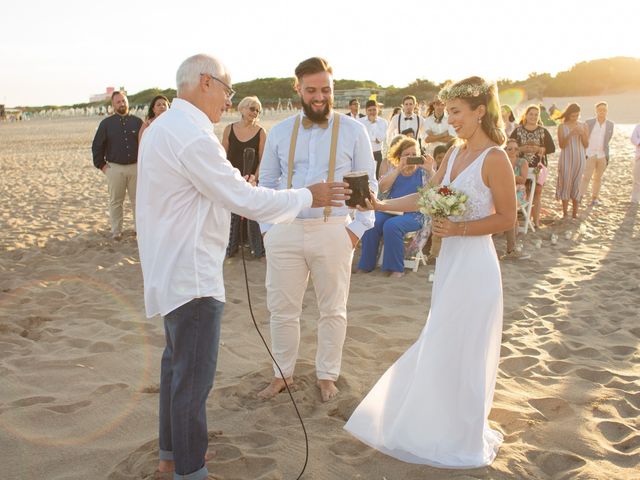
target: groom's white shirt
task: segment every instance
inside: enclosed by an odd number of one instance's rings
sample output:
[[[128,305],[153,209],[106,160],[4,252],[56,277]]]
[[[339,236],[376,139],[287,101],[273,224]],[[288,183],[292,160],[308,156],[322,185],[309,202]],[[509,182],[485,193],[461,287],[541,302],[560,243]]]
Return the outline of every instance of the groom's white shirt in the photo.
[[[315,125],[307,129],[299,127],[292,182],[293,188],[300,188],[327,180],[329,152],[331,143],[333,120],[333,114],[330,119],[328,128],[324,129]],[[344,115],[340,120],[334,179],[340,182],[346,173],[353,171],[367,171],[370,189],[377,195],[378,186],[375,177],[375,164],[368,135],[364,126],[359,121]],[[268,135],[260,166],[259,180],[261,185],[269,188],[282,189],[287,188],[288,160],[291,139],[296,116],[291,116],[273,127]],[[362,212],[356,210],[353,221],[347,226],[360,239],[366,230],[373,227],[375,219],[375,211]],[[298,218],[322,218],[324,208],[309,208],[301,211]],[[331,216],[347,217],[353,210],[345,206],[331,208]],[[263,222],[260,226],[263,233],[269,230],[270,225]]]

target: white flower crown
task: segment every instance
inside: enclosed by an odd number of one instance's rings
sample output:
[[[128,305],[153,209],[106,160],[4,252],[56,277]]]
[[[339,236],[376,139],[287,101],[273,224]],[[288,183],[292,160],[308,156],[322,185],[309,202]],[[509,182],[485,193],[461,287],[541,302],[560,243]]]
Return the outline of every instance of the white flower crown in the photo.
[[[485,95],[489,93],[491,89],[491,85],[483,82],[482,84],[461,84],[457,85],[453,84],[445,87],[439,92],[438,97],[442,102],[458,98],[464,98],[477,97],[481,95]]]

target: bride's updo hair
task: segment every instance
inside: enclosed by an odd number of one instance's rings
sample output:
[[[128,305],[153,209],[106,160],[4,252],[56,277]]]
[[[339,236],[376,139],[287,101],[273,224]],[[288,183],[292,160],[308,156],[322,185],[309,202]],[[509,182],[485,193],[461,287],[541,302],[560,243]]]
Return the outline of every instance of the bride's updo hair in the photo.
[[[438,96],[444,102],[458,98],[466,102],[472,110],[476,110],[480,105],[486,106],[486,114],[482,117],[481,128],[491,140],[501,146],[505,143],[506,139],[497,88],[495,84],[489,84],[483,79],[477,76],[473,76],[446,86],[441,90]]]

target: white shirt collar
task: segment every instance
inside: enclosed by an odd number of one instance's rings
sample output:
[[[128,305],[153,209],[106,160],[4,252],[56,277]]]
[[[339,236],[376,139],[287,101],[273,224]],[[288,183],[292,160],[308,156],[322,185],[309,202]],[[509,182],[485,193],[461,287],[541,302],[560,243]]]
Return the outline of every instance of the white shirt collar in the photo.
[[[192,118],[197,125],[205,130],[209,131],[213,131],[214,125],[207,116],[204,112],[191,103],[186,100],[179,98],[175,98],[172,102],[170,108],[179,110],[184,112]]]

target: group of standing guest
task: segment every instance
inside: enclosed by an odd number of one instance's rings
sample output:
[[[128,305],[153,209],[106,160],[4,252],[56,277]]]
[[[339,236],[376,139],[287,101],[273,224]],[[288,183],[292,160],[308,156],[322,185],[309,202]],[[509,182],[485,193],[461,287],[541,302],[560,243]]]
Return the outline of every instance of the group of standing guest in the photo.
[[[588,194],[589,186],[593,178],[590,206],[601,206],[599,196],[603,174],[609,162],[609,143],[613,135],[614,123],[607,119],[608,107],[606,102],[596,103],[596,117],[583,122],[579,121],[581,107],[575,103],[569,104],[559,116],[560,124],[557,129],[557,138],[560,151],[558,162],[558,171],[555,197],[562,202],[563,218],[569,218],[569,203],[571,202],[571,218],[577,218],[579,207],[583,196]],[[540,227],[540,218],[542,190],[548,176],[548,155],[555,152],[556,146],[550,133],[543,125],[541,119],[541,106],[531,105],[527,107],[518,125],[515,125],[515,117],[511,108],[505,105],[502,110],[504,124],[510,138],[517,142],[520,157],[526,159],[528,165],[536,174],[536,185],[527,185],[527,189],[534,188],[532,216],[535,227]]]

